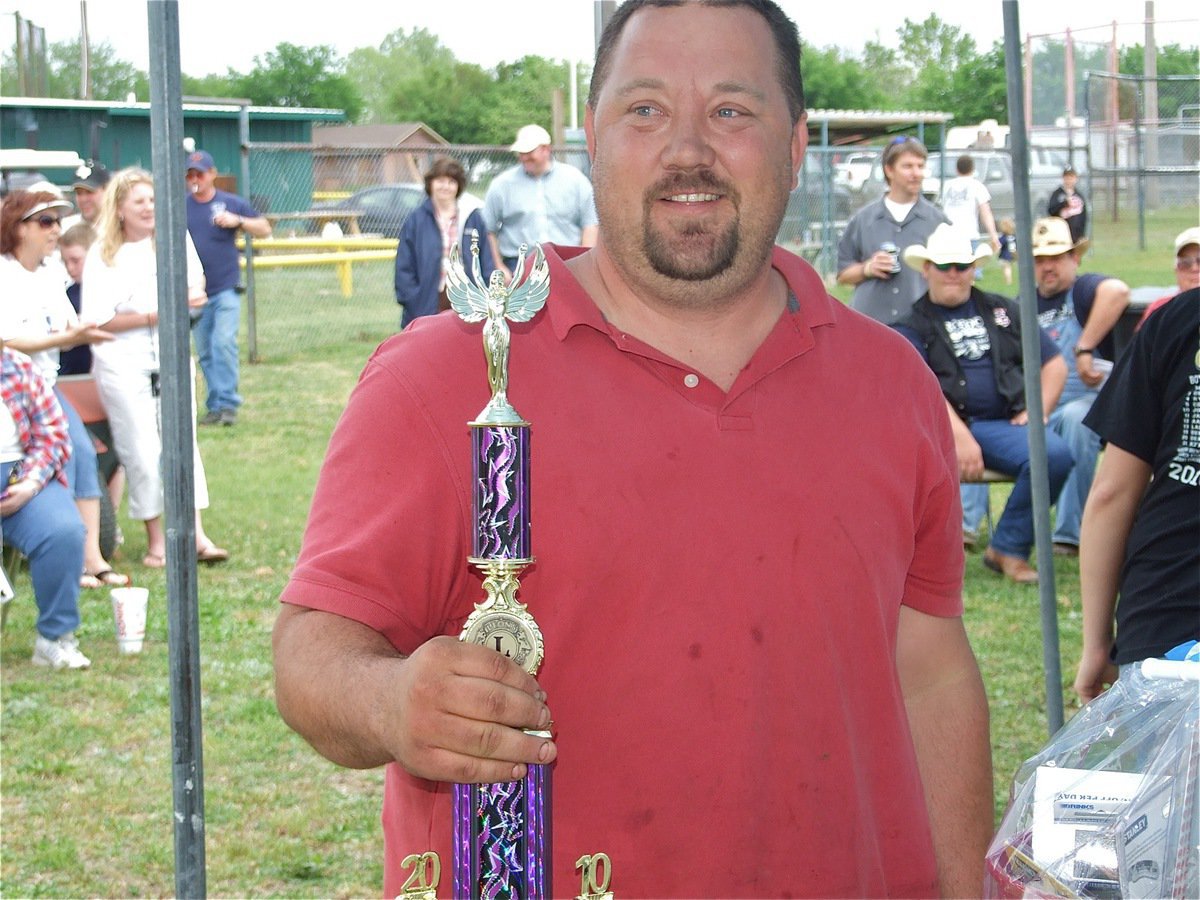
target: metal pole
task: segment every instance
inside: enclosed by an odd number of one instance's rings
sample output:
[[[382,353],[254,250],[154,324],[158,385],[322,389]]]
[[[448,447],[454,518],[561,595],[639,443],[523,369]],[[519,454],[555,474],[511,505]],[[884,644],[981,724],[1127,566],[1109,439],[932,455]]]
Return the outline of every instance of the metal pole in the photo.
[[[1031,483],[1038,568],[1046,700],[1049,734],[1055,734],[1063,724],[1063,704],[1054,572],[1049,513],[1050,503],[1040,373],[1040,344],[1038,330],[1036,289],[1032,263],[1032,214],[1030,201],[1029,156],[1022,81],[1018,10],[1018,0],[1003,0],[1003,13],[1008,104],[1013,165],[1014,193],[1018,258],[1024,261],[1019,268],[1021,333],[1031,464]]]
[[[90,75],[90,42],[87,21],[87,0],[80,0],[80,51],[81,73],[80,98],[84,100],[92,100],[92,91]],[[97,158],[93,155],[93,159]]]
[[[258,363],[256,294],[255,290],[253,236],[243,230],[246,265],[245,269],[247,310],[248,344],[248,356],[251,363]],[[239,115],[240,170],[240,192],[251,204],[250,167],[250,138],[249,101],[244,101],[240,104]]]
[[[175,896],[182,898],[206,897],[199,640],[193,457],[192,383],[187,296],[184,132],[179,57],[179,17],[177,0],[148,0],[150,67],[152,160],[156,186],[156,252],[158,288],[163,480],[165,489],[167,589],[174,820]]]
[[[1145,101],[1141,81],[1134,81],[1135,87],[1133,111],[1133,126],[1137,179],[1137,208],[1139,249],[1146,250],[1145,233],[1146,194],[1145,187],[1146,163],[1144,153],[1144,138],[1142,120],[1142,108]]]

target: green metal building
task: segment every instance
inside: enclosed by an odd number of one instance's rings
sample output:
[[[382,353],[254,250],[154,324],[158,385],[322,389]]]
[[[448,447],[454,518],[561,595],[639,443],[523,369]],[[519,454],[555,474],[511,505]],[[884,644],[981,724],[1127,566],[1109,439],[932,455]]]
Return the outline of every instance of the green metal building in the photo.
[[[313,124],[345,123],[346,117],[342,110],[244,106],[228,103],[187,103],[183,105],[184,135],[194,140],[195,147],[211,152],[222,178],[222,186],[261,202],[261,208],[286,206],[294,202],[297,209],[308,204],[313,188],[310,166],[283,165],[270,151],[252,153],[250,161],[250,191],[241,186],[240,135],[242,111],[247,110],[250,143],[281,144],[311,144]],[[138,102],[88,101],[22,97],[0,97],[0,147],[74,151],[86,159],[96,159],[111,170],[129,166],[151,167],[150,103]],[[71,171],[53,170],[44,173],[50,181],[68,188],[74,177]]]

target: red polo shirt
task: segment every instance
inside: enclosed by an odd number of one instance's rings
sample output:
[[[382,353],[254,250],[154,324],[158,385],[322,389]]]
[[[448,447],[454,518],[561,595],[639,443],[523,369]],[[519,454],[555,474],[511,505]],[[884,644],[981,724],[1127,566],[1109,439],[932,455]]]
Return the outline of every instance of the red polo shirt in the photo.
[[[900,605],[943,617],[961,615],[962,554],[956,461],[941,392],[905,339],[831,299],[807,263],[776,249],[773,264],[788,280],[796,299],[727,393],[687,367],[609,326],[561,261],[581,251],[548,247],[553,295],[533,322],[512,328],[509,400],[532,425],[532,544],[538,562],[523,575],[521,593],[545,635],[546,658],[538,677],[554,715],[560,753],[553,772],[554,895],[576,893],[575,859],[603,850],[612,860],[612,888],[620,897],[936,895],[936,872],[923,796],[893,659]],[[380,346],[365,370],[331,441],[296,570],[282,600],[347,616],[377,629],[405,654],[435,635],[456,635],[483,591],[466,558],[471,552],[470,436],[467,425],[489,398],[479,329],[443,315],[422,319]],[[434,848],[443,858],[443,893],[450,884],[451,786],[417,780],[393,765],[388,770],[383,818],[387,852],[385,894],[399,892],[401,858]]]

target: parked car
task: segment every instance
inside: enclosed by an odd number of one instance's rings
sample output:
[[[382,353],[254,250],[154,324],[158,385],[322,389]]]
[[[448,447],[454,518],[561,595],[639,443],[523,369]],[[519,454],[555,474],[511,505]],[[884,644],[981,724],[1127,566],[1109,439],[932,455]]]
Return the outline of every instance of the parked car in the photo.
[[[991,207],[996,219],[1014,216],[1015,208],[1011,155],[1006,151],[973,151],[951,150],[944,153],[937,151],[930,153],[926,163],[926,173],[922,188],[923,195],[932,202],[939,204],[943,183],[957,176],[956,164],[959,157],[968,151],[975,162],[975,177],[985,184],[992,196]],[[1030,190],[1033,218],[1044,215],[1050,193],[1061,183],[1062,166],[1053,154],[1039,153],[1030,158]],[[887,187],[880,162],[876,161],[859,194],[860,206],[886,193]]]
[[[426,198],[424,184],[419,182],[402,182],[375,186],[362,189],[342,199],[313,203],[313,209],[325,212],[347,211],[357,214],[358,227],[361,233],[393,238],[398,237],[402,225],[407,218]],[[482,200],[469,192],[464,192],[460,198],[460,204],[469,212],[482,206]],[[340,227],[347,232],[348,220]]]
[[[872,166],[878,157],[879,153],[869,152],[852,153],[843,161],[835,165],[836,180],[854,192],[860,191],[864,183],[870,175]]]
[[[782,246],[792,242],[807,244],[819,239],[819,233],[827,222],[836,229],[844,225],[851,212],[852,206],[851,192],[844,184],[836,180],[833,169],[826,169],[820,157],[813,155],[807,155],[798,179],[798,185],[790,194],[784,217],[777,240]]]
[[[1011,155],[1007,152],[996,151],[971,152],[975,165],[974,174],[988,189],[992,197],[991,206],[994,218],[1011,217],[1015,214],[1014,184]],[[1029,176],[1033,218],[1045,215],[1050,193],[1061,183],[1062,165],[1054,156],[1041,152],[1031,155]],[[922,191],[927,198],[940,205],[943,177],[947,181],[957,176],[956,164],[963,151],[931,152],[926,168],[926,175]]]
[[[405,219],[422,203],[426,196],[423,183],[395,183],[364,188],[345,198],[314,203],[312,209],[324,212],[344,211],[357,213],[358,229],[363,233],[375,234],[390,238],[397,237]],[[343,231],[349,231],[348,220],[340,225]]]

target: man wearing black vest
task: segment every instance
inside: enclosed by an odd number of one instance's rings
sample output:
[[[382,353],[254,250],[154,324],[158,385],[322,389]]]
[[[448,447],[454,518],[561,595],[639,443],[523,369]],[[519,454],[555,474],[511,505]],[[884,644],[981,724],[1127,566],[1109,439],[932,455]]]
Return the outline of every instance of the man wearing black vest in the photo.
[[[984,565],[1020,584],[1036,583],[1039,576],[1027,561],[1034,542],[1027,422],[1019,320],[1016,306],[1001,296],[985,293],[973,287],[974,265],[992,251],[985,245],[973,251],[970,236],[948,225],[939,225],[925,245],[913,245],[903,252],[904,263],[922,272],[930,288],[894,327],[910,341],[937,376],[945,398],[957,451],[961,481],[979,481],[986,467],[1015,477],[1015,484],[983,558]],[[1067,368],[1060,351],[1041,330],[1041,385],[1044,414],[1052,411],[1066,382]],[[1056,498],[1073,465],[1069,448],[1056,433],[1046,432],[1050,496]]]

